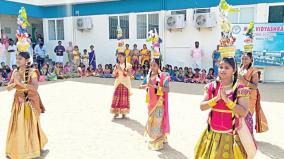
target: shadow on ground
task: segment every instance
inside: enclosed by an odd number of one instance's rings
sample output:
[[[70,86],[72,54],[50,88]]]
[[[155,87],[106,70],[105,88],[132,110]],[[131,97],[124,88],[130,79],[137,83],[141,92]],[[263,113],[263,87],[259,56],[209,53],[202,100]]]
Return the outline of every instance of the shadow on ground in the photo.
[[[284,158],[284,150],[280,147],[276,145],[274,145],[270,143],[261,141],[257,141],[258,149],[260,152],[269,157],[272,159],[279,159]]]
[[[118,119],[113,119],[113,121],[114,123],[122,125],[136,132],[142,136],[144,136],[144,126],[142,124],[135,120],[128,118],[122,119],[116,118]],[[161,153],[158,155],[160,159],[189,159],[184,154],[173,148],[170,145],[166,144],[164,145],[164,150],[158,151]]]

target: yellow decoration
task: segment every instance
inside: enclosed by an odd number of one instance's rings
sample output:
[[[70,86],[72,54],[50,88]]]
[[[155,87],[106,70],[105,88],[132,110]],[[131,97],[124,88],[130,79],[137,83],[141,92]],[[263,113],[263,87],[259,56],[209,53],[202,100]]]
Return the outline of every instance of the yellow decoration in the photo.
[[[31,107],[29,103],[26,103],[24,107],[25,111],[24,112],[24,117],[26,120],[30,120],[31,112]]]
[[[212,108],[217,105],[217,104],[214,98],[212,98],[212,99],[208,101],[208,105]]]
[[[155,95],[159,96],[163,96],[163,94],[162,87],[158,86],[157,90],[157,94]]]
[[[236,105],[236,103],[230,100],[230,101],[226,103],[227,107],[231,109],[233,109]]]
[[[221,57],[222,59],[228,57],[234,57],[235,56],[235,52],[236,50],[234,46],[230,46],[232,47],[221,47],[220,46],[219,51],[221,55]]]
[[[147,90],[146,99],[146,103],[148,104],[150,100],[149,94]]]

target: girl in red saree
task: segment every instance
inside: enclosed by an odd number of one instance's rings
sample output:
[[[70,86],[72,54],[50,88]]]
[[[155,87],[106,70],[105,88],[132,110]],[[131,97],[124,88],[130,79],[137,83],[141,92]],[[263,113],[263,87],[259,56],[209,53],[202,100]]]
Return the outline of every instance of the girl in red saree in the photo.
[[[219,66],[219,78],[221,79],[210,83],[205,86],[204,99],[200,105],[201,111],[210,110],[208,121],[208,126],[201,136],[195,148],[194,159],[249,159],[253,158],[256,152],[256,146],[253,138],[248,129],[244,119],[247,115],[248,111],[249,90],[237,82],[238,73],[236,63],[234,59],[235,58],[225,57],[221,62]]]
[[[16,60],[18,67],[18,69],[13,72],[10,83],[7,87],[8,90],[16,89],[11,115],[6,145],[6,154],[9,158],[14,159],[28,159],[33,158],[40,157],[43,148],[47,142],[47,138],[41,128],[40,123],[40,114],[44,113],[45,109],[42,103],[39,95],[37,91],[38,87],[39,72],[36,70],[30,68],[28,61],[30,57],[28,52],[20,52]]]
[[[169,81],[169,77],[165,73],[161,73],[159,63],[160,63],[158,59],[154,59],[150,64],[151,70],[148,76],[144,81],[140,87],[141,88],[147,88],[146,102],[148,103],[148,118],[145,131],[145,135],[147,138],[149,150],[159,150],[163,149],[163,145],[167,140],[167,136],[170,132],[169,118],[168,109],[168,103]]]
[[[256,123],[255,128],[257,133],[268,131],[268,126],[266,118],[260,104],[260,94],[258,88],[259,76],[258,69],[253,67],[252,68],[253,61],[253,57],[251,52],[247,52],[242,55],[242,61],[240,69],[238,78],[240,83],[244,85],[248,88],[250,89],[249,106],[249,112],[246,118],[248,122],[251,133],[253,133],[253,116],[255,112],[256,119]]]
[[[114,114],[114,118],[118,117],[120,113],[124,119],[125,115],[129,113],[130,107],[130,103],[129,98],[131,94],[131,68],[132,68],[131,64],[127,63],[125,53],[121,52],[120,51],[117,55],[118,61],[118,65],[117,63],[113,72],[113,76],[116,78],[115,81],[114,85],[115,89],[112,102],[111,109],[111,113]]]

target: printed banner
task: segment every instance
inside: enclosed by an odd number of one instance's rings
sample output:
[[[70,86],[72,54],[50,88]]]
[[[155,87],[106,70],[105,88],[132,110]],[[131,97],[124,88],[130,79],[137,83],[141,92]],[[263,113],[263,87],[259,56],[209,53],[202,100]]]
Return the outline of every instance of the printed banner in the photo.
[[[268,66],[284,66],[284,23],[270,23],[258,24],[256,23],[254,27],[254,49],[253,47],[254,53],[254,65],[257,66],[263,67]],[[240,62],[240,57],[242,52],[244,48],[243,44],[244,44],[245,35],[245,31],[248,25],[249,24],[232,24],[233,33],[234,33],[237,39],[235,44],[237,49],[236,56],[238,62]]]

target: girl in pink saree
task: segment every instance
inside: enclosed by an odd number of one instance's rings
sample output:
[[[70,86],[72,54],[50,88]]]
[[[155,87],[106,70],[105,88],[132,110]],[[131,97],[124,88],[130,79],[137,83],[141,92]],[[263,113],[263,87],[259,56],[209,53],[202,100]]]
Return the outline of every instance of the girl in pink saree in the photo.
[[[163,146],[167,139],[167,136],[170,132],[169,118],[168,109],[168,103],[169,81],[169,77],[164,73],[160,72],[159,60],[155,59],[151,64],[151,70],[147,77],[139,88],[147,88],[146,102],[148,105],[148,118],[145,130],[145,135],[147,138],[149,150],[159,150],[163,149]]]

